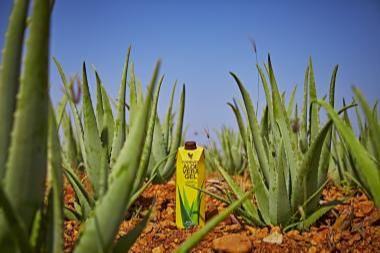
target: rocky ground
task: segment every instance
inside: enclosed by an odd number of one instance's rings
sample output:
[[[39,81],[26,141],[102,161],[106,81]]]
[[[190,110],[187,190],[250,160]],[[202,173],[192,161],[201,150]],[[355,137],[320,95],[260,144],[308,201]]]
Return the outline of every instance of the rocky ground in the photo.
[[[191,252],[322,252],[380,252],[380,210],[374,207],[373,203],[362,192],[339,188],[329,183],[323,192],[323,201],[329,201],[337,199],[344,200],[343,204],[337,206],[323,217],[319,222],[308,231],[302,232],[295,230],[284,232],[278,227],[268,227],[260,228],[247,225],[238,218],[232,215],[220,224],[200,242]],[[130,252],[149,252],[160,253],[173,251],[197,229],[183,230],[177,229],[175,223],[175,183],[173,179],[164,185],[152,185],[145,191],[135,204],[132,213],[128,214],[128,218],[121,224],[118,236],[123,236],[135,226],[147,212],[155,198],[154,211],[149,222]],[[65,252],[71,252],[79,233],[79,224],[74,221],[65,221]],[[209,219],[223,209],[225,205],[206,196],[207,210],[205,218]],[[223,187],[222,179],[212,175],[208,180],[207,188]],[[66,184],[65,195],[65,201],[67,205],[71,204],[74,197],[71,188]],[[240,177],[241,182],[245,180]]]

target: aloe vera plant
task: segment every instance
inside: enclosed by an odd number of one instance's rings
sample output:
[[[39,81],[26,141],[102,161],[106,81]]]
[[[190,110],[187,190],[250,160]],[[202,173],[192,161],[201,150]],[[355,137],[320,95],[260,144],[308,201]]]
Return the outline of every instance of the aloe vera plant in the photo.
[[[243,202],[243,208],[241,212],[248,221],[259,225],[266,224],[287,226],[296,225],[301,229],[306,228],[332,207],[321,208],[318,201],[322,189],[327,179],[327,173],[331,141],[332,122],[328,121],[321,129],[319,121],[318,109],[312,101],[317,99],[313,68],[310,59],[305,75],[303,112],[301,122],[302,129],[296,132],[291,119],[293,103],[293,97],[287,106],[278,88],[270,58],[268,56],[268,65],[266,65],[266,75],[259,65],[257,66],[266,96],[267,105],[260,123],[256,116],[256,112],[249,94],[240,80],[235,74],[231,73],[237,84],[242,95],[244,106],[244,113],[247,118],[247,125],[245,125],[241,111],[236,102],[229,104],[235,115],[248,157],[248,166],[252,183],[255,188],[256,205],[249,200]],[[234,194],[239,197],[243,192],[219,164],[218,169],[229,184]],[[331,77],[329,100],[333,107],[334,101],[335,80],[337,68],[336,66]]]
[[[152,177],[156,172],[155,183],[163,183],[169,180],[173,175],[175,171],[175,155],[179,146],[183,138],[183,124],[185,105],[185,87],[183,86],[180,97],[179,105],[176,122],[175,121],[175,115],[173,112],[174,97],[176,89],[176,82],[172,89],[172,90],[166,115],[162,123],[157,116],[154,132],[151,161],[150,161],[147,173],[148,177]],[[164,163],[156,169],[154,169],[156,163],[166,158],[167,158],[166,162]]]
[[[63,214],[68,213],[63,204],[63,176],[65,175],[75,190],[81,207],[79,214],[86,224],[85,228],[75,249],[76,252],[100,252],[109,251],[115,246],[115,252],[127,251],[141,232],[147,222],[149,215],[129,233],[114,244],[114,239],[120,223],[124,217],[124,213],[130,201],[137,197],[133,194],[133,183],[137,171],[147,166],[149,160],[158,100],[161,82],[157,85],[159,67],[158,63],[142,105],[136,113],[134,124],[130,128],[127,141],[118,135],[127,132],[122,123],[113,125],[110,101],[97,75],[98,86],[101,93],[102,108],[94,112],[88,86],[86,68],[83,64],[83,106],[80,113],[76,100],[70,92],[70,86],[60,65],[56,62],[66,90],[65,94],[55,113],[49,99],[48,88],[49,44],[50,14],[52,9],[52,1],[34,0],[32,9],[24,65],[19,59],[24,42],[23,36],[29,1],[15,1],[7,33],[9,37],[5,45],[2,69],[8,72],[1,75],[1,89],[11,89],[0,96],[11,96],[0,105],[4,117],[14,112],[15,117],[0,135],[1,147],[6,149],[2,158],[1,172],[3,176],[3,182],[0,186],[0,252],[63,252]],[[71,162],[83,160],[95,194],[87,192],[72,168]],[[125,122],[123,97],[125,93],[126,77],[123,75],[118,110],[117,120]],[[112,167],[109,163],[114,137],[121,142],[120,151]],[[66,152],[62,152],[58,130],[62,124],[65,136],[70,136],[66,143]],[[67,102],[72,110],[73,125],[65,109]],[[23,69],[21,79],[17,74]]]
[[[379,150],[380,146],[380,123],[377,114],[377,104],[372,109],[358,88],[354,88],[355,97],[361,108],[365,117],[365,123],[363,123],[361,115],[359,111],[357,111],[358,121],[360,130],[360,134],[359,138],[356,137],[352,126],[347,115],[344,115],[343,119],[341,119],[331,106],[323,101],[319,100],[316,102],[325,108],[329,116],[333,121],[337,131],[342,141],[335,152],[335,160],[339,163],[347,166],[348,170],[341,170],[342,175],[362,187],[367,194],[373,199],[377,207],[380,207],[380,154]]]
[[[226,127],[222,127],[221,131],[216,131],[217,136],[220,147],[220,151],[218,148],[218,144],[214,141],[212,141],[207,149],[206,161],[208,166],[206,167],[213,171],[217,170],[216,166],[213,161],[216,159],[227,172],[231,174],[239,174],[243,172],[247,165],[247,160],[245,151],[245,147],[242,139],[240,133],[236,132],[232,129]]]

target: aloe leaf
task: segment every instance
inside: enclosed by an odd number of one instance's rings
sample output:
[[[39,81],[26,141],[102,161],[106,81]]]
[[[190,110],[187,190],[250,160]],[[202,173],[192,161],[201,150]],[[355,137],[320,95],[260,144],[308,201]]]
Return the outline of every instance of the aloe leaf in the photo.
[[[132,123],[135,116],[134,116],[137,111],[137,100],[136,81],[134,69],[134,65],[132,62],[131,64],[130,79],[129,83],[130,95],[130,101],[129,118],[130,128],[132,125]]]
[[[81,152],[81,156],[85,162],[87,161],[84,143],[83,134],[83,126],[78,108],[77,108],[75,103],[74,98],[71,97],[69,89],[73,86],[74,80],[71,80],[70,85],[67,81],[66,75],[65,74],[61,65],[56,58],[53,57],[53,59],[57,68],[64,86],[65,95],[68,97],[69,103],[70,108],[73,115],[73,116],[77,138],[79,146],[78,150],[82,151]]]
[[[236,201],[229,206],[229,207],[224,210],[218,215],[211,219],[210,221],[205,224],[205,226],[196,232],[179,247],[176,251],[178,253],[183,253],[190,252],[191,248],[198,244],[200,240],[222,221],[226,219],[229,215],[245,201],[250,194],[250,192],[247,192],[241,199]]]
[[[154,130],[153,142],[152,151],[152,158],[150,162],[150,168],[148,174],[152,175],[152,171],[151,168],[153,167],[154,161],[161,160],[165,157],[166,157],[166,145],[164,142],[164,137],[162,128],[158,117],[157,115]],[[165,164],[162,164],[160,168],[160,172],[165,165]]]
[[[62,123],[64,139],[64,143],[63,147],[64,153],[65,163],[68,168],[74,168],[76,167],[78,162],[77,159],[78,156],[77,151],[77,147],[74,135],[73,130],[70,119],[66,111],[63,115],[62,119]]]
[[[152,213],[153,207],[152,207],[140,222],[129,232],[124,236],[120,238],[119,239],[116,243],[112,252],[115,253],[123,253],[128,252],[140,235],[146,226]]]
[[[326,137],[329,130],[332,126],[332,122],[328,121],[318,134],[308,150],[301,164],[295,177],[295,181],[297,184],[293,185],[293,189],[291,197],[291,207],[294,212],[300,205],[305,202],[307,197],[313,194],[317,188],[316,186],[317,180],[316,180],[318,173],[318,167],[322,148]]]
[[[52,220],[49,225],[47,244],[48,246],[48,252],[53,252],[57,253],[63,251],[63,205],[64,207],[63,198],[63,183],[61,155],[61,149],[58,134],[58,130],[53,108],[50,102],[49,123],[48,152],[48,164],[49,176],[48,181],[51,181],[50,184],[52,187],[52,195],[49,196],[49,205],[48,209],[51,213]]]
[[[44,184],[46,177],[47,147],[48,121],[48,98],[49,30],[50,18],[49,5],[47,1],[37,0],[33,4],[32,23],[31,21],[30,34],[26,44],[27,49],[19,91],[17,97],[17,107],[14,117],[14,121],[11,140],[6,167],[7,169],[4,179],[4,190],[8,197],[13,208],[19,212],[19,216],[29,232],[31,228],[36,211],[40,208],[44,196]],[[8,227],[0,215],[0,244],[9,243],[7,239]],[[10,248],[8,252],[14,252]]]
[[[107,146],[108,154],[111,154],[112,148],[112,144],[114,136],[115,129],[115,124],[111,105],[109,97],[103,85],[102,85],[101,89],[102,93],[103,108],[104,112],[103,119],[103,128],[101,131],[102,142],[104,146]]]
[[[177,82],[176,80],[172,89],[170,97],[169,104],[165,118],[165,122],[163,126],[163,136],[165,148],[169,146],[169,136],[171,135],[171,131],[173,124],[173,120],[172,116],[173,112],[173,105],[175,92],[176,90]],[[166,152],[170,152],[171,151],[167,149]]]
[[[250,129],[253,139],[253,141],[259,162],[265,178],[266,182],[269,182],[269,171],[270,171],[269,167],[268,158],[265,153],[263,143],[260,134],[260,132],[255,112],[252,101],[248,92],[242,83],[239,79],[234,73],[230,72],[237,84],[239,88],[243,98],[246,110],[248,117],[248,121]],[[248,154],[251,152],[247,149]]]
[[[2,209],[4,217],[10,228],[10,232],[12,239],[16,241],[18,248],[23,252],[32,252],[31,247],[29,243],[27,231],[17,211],[13,207],[2,186],[0,186],[0,208]],[[7,248],[2,245],[2,250],[7,250]]]
[[[232,110],[235,116],[237,123],[238,123],[239,131],[240,134],[244,144],[243,147],[244,145],[245,152],[247,152],[247,148],[246,146],[247,144],[245,143],[246,137],[246,127],[244,126],[244,122],[242,117],[238,106],[235,99],[233,100],[233,104],[229,103],[227,103],[230,107]]]
[[[121,83],[119,91],[117,109],[117,114],[115,124],[115,131],[113,139],[111,157],[111,165],[113,165],[116,160],[125,141],[126,137],[126,112],[125,108],[126,98],[126,93],[127,79],[128,69],[131,47],[129,47],[128,50],[124,66]]]
[[[316,222],[324,215],[333,208],[335,207],[335,204],[330,204],[332,205],[326,205],[321,207],[317,210],[315,211],[311,214],[304,220],[300,223],[299,223],[298,227],[300,230],[304,230],[307,229]]]
[[[281,144],[280,152],[278,157],[277,164],[273,170],[275,170],[273,174],[270,190],[269,209],[271,220],[273,224],[284,224],[288,219],[290,215],[291,211],[290,207],[289,194],[287,191],[287,186],[285,176],[285,166],[286,166],[284,146],[285,145]]]
[[[353,90],[355,94],[357,101],[359,102],[368,122],[369,134],[369,139],[373,146],[373,150],[375,151],[375,156],[377,161],[380,161],[380,125],[378,121],[376,120],[375,115],[372,111],[368,103],[362,94],[359,89],[355,88]],[[376,112],[376,108],[374,111]]]
[[[305,73],[304,82],[304,86],[303,103],[302,110],[301,131],[301,135],[300,146],[302,153],[306,152],[308,148],[308,113],[309,103],[308,99],[309,89],[309,66],[307,66]]]
[[[326,180],[330,162],[330,155],[331,151],[332,139],[333,130],[331,129],[328,134],[323,147],[318,171],[318,186],[322,185],[322,183]],[[329,96],[329,102],[332,107],[334,107],[335,99],[335,92],[336,78],[338,69],[338,65],[337,64],[334,68],[330,83]]]
[[[66,111],[66,107],[68,100],[66,94],[63,94],[62,98],[61,99],[58,104],[55,115],[56,115],[57,127],[58,131],[60,128],[60,126],[62,122],[63,117]]]
[[[318,108],[314,105],[316,104],[311,104],[310,111],[310,142],[312,142],[316,137],[319,131],[319,123]],[[309,84],[310,100],[313,101],[317,99],[317,94],[315,82],[313,67],[311,58],[309,58]]]
[[[265,184],[265,182],[263,176],[260,172],[258,163],[255,158],[253,152],[252,145],[249,140],[245,141],[250,144],[247,147],[248,166],[252,183],[255,187],[255,191],[254,191],[257,202],[257,205],[263,219],[266,224],[270,224],[269,209],[269,193],[268,189]]]
[[[242,198],[244,194],[243,192],[226,171],[221,168],[220,164],[216,161],[217,168],[232,190],[237,197],[237,199],[238,199]],[[243,208],[246,210],[252,220],[254,220],[257,225],[263,225],[263,223],[260,218],[257,209],[253,204],[250,199],[248,199],[242,203]]]
[[[69,208],[65,206],[63,211],[64,213],[64,215],[65,219],[79,221],[84,219],[81,214],[82,213],[80,213],[73,209]]]
[[[353,131],[340,119],[338,115],[329,104],[323,101],[318,100],[317,103],[325,108],[329,116],[334,123],[335,127],[339,133],[346,143],[360,170],[365,180],[369,187],[369,191],[370,191],[376,205],[380,207],[380,180],[379,169],[378,165],[374,162],[370,154],[366,150],[360,143],[356,137]]]
[[[286,109],[283,97],[280,93],[278,87],[277,82],[275,78],[273,67],[271,61],[270,55],[268,55],[268,66],[270,83],[272,91],[273,107],[275,120],[279,118],[284,120],[286,124],[289,133],[291,132],[290,129],[290,121],[287,115]]]
[[[295,97],[297,89],[297,84],[293,89],[291,94],[287,109],[288,117],[289,118],[291,118],[294,110],[295,101]]]
[[[142,156],[142,157],[146,159],[141,159],[138,169],[134,186],[134,188],[133,192],[135,192],[142,184],[145,179],[149,163],[149,159],[151,155],[152,146],[154,133],[155,124],[157,116],[157,108],[158,100],[162,83],[163,83],[164,76],[162,76],[160,80],[157,88],[153,96],[152,106],[151,109],[149,117],[147,133],[146,134],[146,142],[145,140]],[[153,83],[156,80],[152,80]]]
[[[126,210],[128,210],[132,205],[146,189],[150,186],[154,179],[156,175],[155,173],[149,180],[136,191],[134,192],[133,193],[130,198],[127,205]]]
[[[81,182],[75,174],[71,169],[66,169],[64,172],[66,177],[68,181],[71,185],[79,201],[81,208],[81,212],[84,217],[85,218],[89,217],[89,215],[92,210],[94,206],[94,201],[90,195],[87,192],[85,188],[82,184]]]
[[[103,125],[102,127],[103,121],[103,116],[104,112],[103,110],[102,91],[102,84],[99,76],[97,71],[95,69],[96,83],[96,88],[97,86],[96,93],[96,98],[97,96],[96,105],[96,115],[98,130],[100,132],[102,131]]]
[[[16,0],[14,3],[8,25],[7,31],[5,34],[4,47],[2,53],[2,61],[0,67],[0,92],[1,96],[0,105],[0,117],[3,121],[0,125],[0,178],[4,178],[6,167],[6,163],[9,149],[8,148],[11,141],[11,135],[14,118],[14,114],[16,107],[16,96],[18,92],[20,83],[20,77],[23,45],[24,39],[24,35],[28,10],[29,2],[28,0]]]
[[[133,190],[133,184],[137,171],[138,166],[141,159],[146,159],[145,157],[141,157],[148,127],[148,121],[152,98],[156,83],[156,78],[151,79],[155,81],[149,85],[146,99],[142,108],[136,116],[136,121],[132,126],[129,136],[122,149],[117,159],[110,175],[111,179],[108,190],[97,205],[94,211],[94,215],[86,221],[83,232],[80,238],[77,246],[73,251],[77,253],[96,252],[101,251],[105,252],[109,251],[123,217],[124,211]],[[153,75],[157,77],[160,64],[158,61]],[[100,250],[96,242],[100,240],[103,242],[103,246]],[[97,227],[101,228],[98,231]]]
[[[88,174],[95,193],[95,198],[97,198],[102,190],[101,187],[101,173],[103,165],[101,162],[100,154],[102,153],[102,147],[99,133],[97,128],[97,124],[93,108],[87,79],[86,68],[85,63],[83,63],[83,78],[82,82],[83,98],[83,106],[84,138],[84,142],[86,154],[86,170]]]
[[[178,148],[181,142],[182,136],[183,124],[185,105],[185,85],[183,85],[181,94],[180,99],[180,103],[178,115],[177,114],[176,126],[173,139],[171,141],[170,149],[170,153],[175,153]],[[162,175],[166,180],[172,176],[174,172],[175,164],[175,157],[170,157],[167,161],[164,168],[163,167]]]
[[[291,176],[291,180],[292,185],[295,184],[294,180],[296,172],[297,164],[297,156],[296,158],[297,153],[295,148],[296,142],[290,128],[290,121],[287,115],[285,105],[281,98],[278,88],[270,58],[270,56],[268,56],[269,73],[270,77],[270,82],[272,90],[272,95],[274,115],[276,122],[273,123],[280,126],[282,137],[284,140],[284,147],[286,155],[288,165],[290,170]],[[276,137],[277,132],[277,128],[273,128],[273,132]],[[275,140],[279,139],[275,137]]]
[[[265,94],[268,108],[268,112],[270,123],[270,128],[273,129],[275,122],[273,112],[274,112],[273,107],[272,99],[268,84],[265,76],[260,66],[258,65],[257,64],[257,68],[261,78]]]

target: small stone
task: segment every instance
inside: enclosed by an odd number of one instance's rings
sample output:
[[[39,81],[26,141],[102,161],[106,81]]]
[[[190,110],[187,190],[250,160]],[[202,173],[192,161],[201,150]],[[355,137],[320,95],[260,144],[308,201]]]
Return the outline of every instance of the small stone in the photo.
[[[252,244],[248,237],[244,235],[236,234],[230,234],[232,235],[227,235],[213,240],[213,244],[212,245],[213,249],[217,252],[232,253],[243,253],[250,252],[252,248]]]
[[[153,248],[152,253],[164,253],[164,249],[161,244],[160,246]]]
[[[280,233],[276,231],[272,233],[263,239],[264,242],[272,244],[280,244],[278,245],[282,244],[283,239],[283,235]]]

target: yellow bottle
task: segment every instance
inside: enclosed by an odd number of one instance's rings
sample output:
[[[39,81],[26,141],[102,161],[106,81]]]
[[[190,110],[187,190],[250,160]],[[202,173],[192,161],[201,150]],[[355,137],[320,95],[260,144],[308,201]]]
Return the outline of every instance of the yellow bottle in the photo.
[[[192,141],[187,142],[185,142],[185,146],[178,149],[176,167],[176,223],[178,228],[189,228],[195,225],[203,226],[205,222],[205,207],[204,194],[196,189],[203,189],[205,185],[205,172],[204,149],[203,147],[197,147],[196,143]]]

